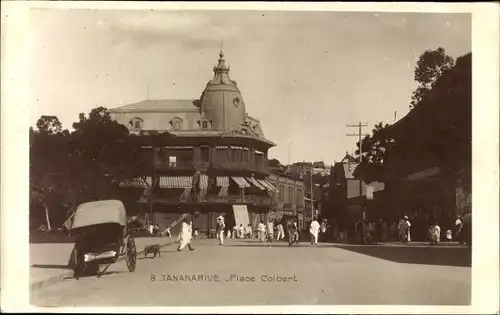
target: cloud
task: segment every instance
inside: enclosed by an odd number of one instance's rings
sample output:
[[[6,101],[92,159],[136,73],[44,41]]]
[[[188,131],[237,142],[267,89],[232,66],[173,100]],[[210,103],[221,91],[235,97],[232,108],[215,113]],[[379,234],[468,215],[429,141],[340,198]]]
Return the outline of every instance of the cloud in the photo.
[[[226,40],[233,40],[237,38],[240,33],[240,28],[223,20],[213,18],[206,14],[185,11],[163,12],[150,11],[148,12],[140,11],[142,12],[127,12],[119,13],[115,12],[104,19],[98,19],[98,25],[100,28],[111,32],[114,39],[114,44],[119,44],[125,41],[142,48],[146,46],[173,42],[183,46],[184,48],[193,49],[204,48],[220,44],[221,36]]]

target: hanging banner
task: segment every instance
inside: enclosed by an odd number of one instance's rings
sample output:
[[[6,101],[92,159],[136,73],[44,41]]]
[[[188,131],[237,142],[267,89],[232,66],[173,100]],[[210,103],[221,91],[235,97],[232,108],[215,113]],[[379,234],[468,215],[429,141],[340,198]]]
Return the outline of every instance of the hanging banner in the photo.
[[[233,210],[235,221],[235,225],[239,227],[241,223],[243,226],[247,226],[249,223],[249,217],[248,210],[246,205],[233,205]]]

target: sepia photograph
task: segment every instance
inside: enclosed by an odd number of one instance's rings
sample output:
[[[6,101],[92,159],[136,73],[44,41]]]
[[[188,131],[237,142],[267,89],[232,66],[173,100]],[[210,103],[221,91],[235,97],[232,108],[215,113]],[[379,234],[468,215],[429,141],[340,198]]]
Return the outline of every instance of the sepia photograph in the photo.
[[[112,8],[30,8],[29,13],[28,102],[29,136],[29,226],[29,255],[29,304],[35,307],[161,307],[303,305],[471,306],[473,280],[472,193],[472,109],[473,30],[471,13],[404,12],[340,10],[239,10],[150,8],[122,9],[117,5]]]

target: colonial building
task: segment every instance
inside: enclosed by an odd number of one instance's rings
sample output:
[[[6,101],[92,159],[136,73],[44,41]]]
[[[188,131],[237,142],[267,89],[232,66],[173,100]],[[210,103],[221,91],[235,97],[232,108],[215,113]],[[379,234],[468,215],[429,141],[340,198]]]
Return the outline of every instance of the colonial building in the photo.
[[[273,197],[271,212],[272,216],[279,218],[283,216],[292,216],[298,218],[299,227],[303,228],[305,205],[305,190],[304,181],[299,178],[287,175],[283,172],[275,170],[272,170],[268,180],[277,190]]]
[[[251,117],[247,114],[245,101],[237,85],[229,76],[229,68],[225,63],[224,55],[221,51],[217,66],[213,67],[214,77],[208,82],[199,99],[178,100],[174,99],[149,100],[108,110],[113,119],[129,128],[130,132],[143,134],[167,132],[174,136],[168,145],[144,147],[145,155],[154,166],[152,173],[145,175],[142,181],[122,184],[130,190],[135,189],[144,191],[138,197],[138,202],[145,213],[157,213],[157,223],[164,225],[185,213],[195,213],[194,226],[201,229],[214,229],[216,216],[224,213],[230,222],[233,218],[233,205],[246,205],[250,215],[268,213],[271,207],[272,195],[277,189],[265,179],[269,176],[268,165],[268,149],[276,145],[265,138],[263,130],[258,119]]]

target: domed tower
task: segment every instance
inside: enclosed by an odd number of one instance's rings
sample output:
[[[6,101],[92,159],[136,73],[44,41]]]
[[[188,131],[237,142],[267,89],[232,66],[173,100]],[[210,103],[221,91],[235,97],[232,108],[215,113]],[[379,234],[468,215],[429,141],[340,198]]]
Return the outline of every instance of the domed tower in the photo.
[[[229,130],[245,122],[246,111],[244,102],[236,82],[231,80],[229,76],[229,67],[225,65],[224,54],[221,50],[219,56],[218,65],[214,67],[214,78],[208,82],[201,98],[201,107],[206,117],[212,121],[212,129],[219,130]]]

